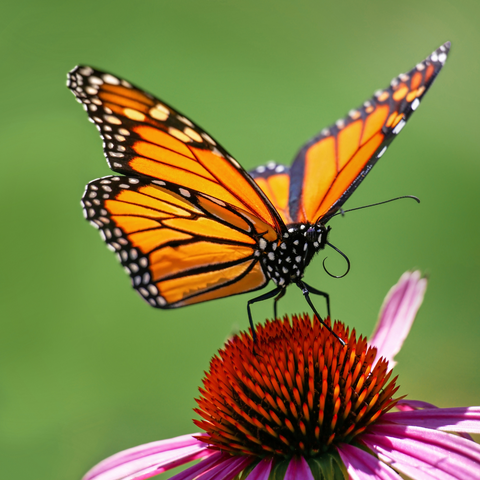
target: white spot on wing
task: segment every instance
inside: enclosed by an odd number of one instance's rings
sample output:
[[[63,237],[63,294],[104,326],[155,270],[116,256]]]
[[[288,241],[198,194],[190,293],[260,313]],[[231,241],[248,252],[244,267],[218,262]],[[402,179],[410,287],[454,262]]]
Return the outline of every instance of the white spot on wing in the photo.
[[[230,160],[233,165],[237,168],[240,169],[242,168],[240,164],[234,159],[230,157]]]
[[[106,121],[112,124],[119,125],[121,124],[121,120],[118,118],[112,115],[105,115],[104,117]]]
[[[93,69],[90,67],[83,67],[78,70],[82,75],[87,76],[91,75],[93,73]]]
[[[177,115],[177,119],[181,121],[183,123],[191,127],[193,127],[194,126],[191,121],[184,117],[180,115]]]
[[[216,143],[209,135],[204,132],[202,132],[201,136],[210,144],[215,146],[216,144]]]
[[[95,76],[92,76],[88,77],[88,80],[91,85],[101,85],[104,83],[103,80]]]
[[[393,130],[393,133],[396,135],[402,130],[406,123],[405,120],[402,119],[395,127]]]
[[[131,272],[136,273],[139,271],[139,267],[135,263],[131,263],[129,266],[129,267],[131,271]]]
[[[109,74],[104,74],[102,77],[105,82],[113,85],[117,85],[120,83],[119,79]]]
[[[378,153],[377,158],[379,158],[384,154],[387,149],[387,146],[384,146],[380,152]]]
[[[149,284],[151,285],[148,285],[148,290],[150,291],[151,295],[155,296],[158,295],[158,289],[153,284]]]
[[[418,107],[420,103],[419,99],[417,98],[415,98],[412,103],[411,106],[412,110],[416,110]]]

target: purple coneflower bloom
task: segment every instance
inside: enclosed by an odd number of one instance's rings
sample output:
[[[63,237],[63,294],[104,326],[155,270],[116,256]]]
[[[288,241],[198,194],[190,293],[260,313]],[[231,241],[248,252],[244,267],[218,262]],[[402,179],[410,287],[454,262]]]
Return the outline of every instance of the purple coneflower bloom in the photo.
[[[194,421],[204,432],[151,443],[123,451],[104,460],[86,474],[83,480],[142,480],[195,460],[202,460],[171,478],[175,480],[257,480],[282,479],[289,480],[346,479],[363,480],[411,478],[417,480],[480,479],[480,446],[471,440],[468,433],[480,433],[480,407],[437,408],[428,403],[395,398],[396,378],[390,379],[395,357],[406,337],[423,298],[426,282],[418,272],[407,272],[389,292],[382,308],[379,321],[370,344],[337,321],[332,329],[347,343],[344,347],[316,319],[312,322],[307,316],[271,321],[257,327],[255,348],[250,334],[242,333],[230,339],[212,360],[201,389],[197,412],[202,419]]]

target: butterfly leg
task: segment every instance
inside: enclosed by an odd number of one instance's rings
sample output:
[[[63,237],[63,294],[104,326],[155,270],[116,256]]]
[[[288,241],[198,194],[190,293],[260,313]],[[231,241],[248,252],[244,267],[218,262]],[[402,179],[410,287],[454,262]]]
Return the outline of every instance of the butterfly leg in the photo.
[[[322,324],[337,338],[340,343],[344,346],[346,345],[344,341],[327,325],[325,323],[320,316],[314,306],[310,298],[309,286],[300,280],[296,282],[298,287],[299,287],[304,295],[307,302],[312,309],[314,313]],[[317,294],[317,293],[324,296],[328,299],[328,294],[312,289],[312,293]]]
[[[258,297],[251,299],[247,302],[247,309],[250,326],[254,343],[256,342],[256,336],[254,328],[250,306],[254,303],[266,300],[282,293],[283,287],[277,287],[277,288]]]
[[[277,303],[285,294],[286,290],[284,287],[276,297],[275,296],[274,303],[274,319],[278,318],[277,317]]]
[[[309,293],[317,295],[322,296],[325,298],[327,307],[327,313],[329,318],[331,319],[330,301],[329,294],[325,292],[318,290],[304,282],[302,282],[305,287],[307,287]]]

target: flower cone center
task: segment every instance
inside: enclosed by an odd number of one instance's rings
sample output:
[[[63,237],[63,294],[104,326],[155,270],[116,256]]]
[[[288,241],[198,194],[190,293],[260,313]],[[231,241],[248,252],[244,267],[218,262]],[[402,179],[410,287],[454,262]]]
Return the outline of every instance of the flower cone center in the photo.
[[[313,322],[306,316],[271,320],[257,327],[255,345],[250,335],[244,332],[232,338],[212,361],[201,388],[196,411],[203,419],[193,421],[207,433],[198,438],[229,453],[255,455],[262,457],[270,454],[287,457],[298,454],[308,458],[326,452],[335,443],[348,442],[361,433],[384,412],[393,407],[396,402],[392,397],[398,388],[394,379],[387,384],[391,374],[387,369],[388,363],[382,359],[373,366],[377,349],[368,345],[365,338],[356,339],[355,330],[349,331],[342,323],[336,322],[333,331],[347,343],[344,347],[315,317]]]

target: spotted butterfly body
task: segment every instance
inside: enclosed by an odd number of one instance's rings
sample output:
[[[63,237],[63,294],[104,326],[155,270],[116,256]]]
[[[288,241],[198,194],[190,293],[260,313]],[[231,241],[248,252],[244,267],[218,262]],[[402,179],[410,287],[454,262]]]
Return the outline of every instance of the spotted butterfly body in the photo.
[[[350,196],[404,126],[444,64],[450,45],[448,41],[409,72],[394,79],[391,85],[305,144],[290,167],[273,163],[259,167],[248,173],[219,143],[197,125],[170,106],[119,77],[84,66],[77,67],[69,73],[67,85],[82,104],[104,140],[104,152],[111,169],[121,174],[98,179],[88,183],[82,202],[86,218],[95,226],[131,277],[134,288],[154,307],[173,308],[260,289],[272,279],[280,293],[291,283],[301,284],[305,269],[316,253],[325,247],[329,228],[326,224]]]

